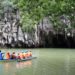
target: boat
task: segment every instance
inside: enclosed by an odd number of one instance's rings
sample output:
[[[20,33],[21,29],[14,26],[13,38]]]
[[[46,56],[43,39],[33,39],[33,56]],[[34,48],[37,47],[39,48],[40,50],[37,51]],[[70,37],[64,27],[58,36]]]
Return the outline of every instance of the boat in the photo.
[[[6,59],[0,60],[0,62],[21,62],[31,60],[37,58],[35,57],[28,57],[30,58],[22,59],[8,59],[10,60]]]

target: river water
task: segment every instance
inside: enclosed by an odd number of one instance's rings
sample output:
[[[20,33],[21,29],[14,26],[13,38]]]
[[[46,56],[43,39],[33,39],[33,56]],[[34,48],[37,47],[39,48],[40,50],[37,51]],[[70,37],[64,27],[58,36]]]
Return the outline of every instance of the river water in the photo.
[[[38,57],[35,59],[23,62],[10,62],[4,63],[6,62],[2,63],[0,61],[0,75],[75,75],[75,51],[73,50],[69,50],[71,49],[67,50],[69,49],[65,50],[67,49],[32,49],[33,55],[34,56]],[[14,51],[18,52],[21,50],[15,50]],[[12,52],[11,50],[8,51]],[[5,52],[5,51],[6,50],[2,51]]]

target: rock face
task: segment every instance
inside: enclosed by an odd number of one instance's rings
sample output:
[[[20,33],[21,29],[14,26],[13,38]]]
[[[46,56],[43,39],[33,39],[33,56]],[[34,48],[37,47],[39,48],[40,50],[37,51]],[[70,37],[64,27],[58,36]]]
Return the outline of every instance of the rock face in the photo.
[[[44,17],[46,18],[42,18],[44,19],[40,21],[38,25],[36,31],[37,29],[36,33],[37,31],[37,44],[39,44],[39,47],[47,47],[49,44],[49,48],[51,46],[52,42],[52,37],[54,33],[53,25],[52,24],[48,17]]]
[[[34,39],[27,33],[22,31],[22,29],[20,25],[20,17],[19,10],[17,8],[7,7],[8,8],[4,7],[4,10],[2,18],[1,16],[0,25],[0,47],[4,47],[2,48],[7,47],[30,47],[34,45],[34,43],[32,39]]]
[[[61,17],[57,16],[60,18],[59,21],[61,23],[60,26],[62,26],[58,31],[54,29],[53,24],[48,17],[43,18],[43,20],[41,20],[36,28],[36,32],[35,33],[37,34],[35,38],[36,38],[37,41],[35,42],[37,42],[36,45],[36,46],[39,45],[39,47],[46,47],[61,48],[75,48],[75,29],[73,28],[71,28],[71,23],[69,19],[64,15],[65,16],[62,15]],[[67,25],[67,29],[66,27]]]
[[[13,47],[17,45],[18,45],[18,43],[19,41],[24,42],[24,38],[22,30],[20,26],[18,25],[20,24],[19,21],[20,17],[19,14],[19,10],[18,9],[10,8],[12,7],[8,8],[7,9],[9,10],[5,10],[4,13],[3,19],[1,19],[0,24],[0,45],[1,47],[5,47],[8,46]],[[14,11],[14,12],[13,13],[13,11]],[[19,45],[20,47],[20,44]]]
[[[66,15],[63,15],[59,17],[61,19],[59,20],[62,26],[62,28],[58,31],[54,30],[53,24],[52,23],[49,18],[49,17],[42,18],[44,19],[40,21],[38,25],[35,25],[35,35],[33,32],[33,36],[31,33],[29,34],[25,32],[23,32],[21,27],[20,24],[20,17],[19,10],[16,8],[11,7],[7,6],[9,7],[4,7],[3,11],[4,9],[4,11],[2,16],[0,20],[0,47],[24,47],[24,48],[27,47],[73,47],[71,46],[75,47],[75,29],[71,28],[71,23],[69,19],[68,19]],[[68,28],[68,29],[64,27],[67,26]],[[75,25],[75,22],[74,23]]]

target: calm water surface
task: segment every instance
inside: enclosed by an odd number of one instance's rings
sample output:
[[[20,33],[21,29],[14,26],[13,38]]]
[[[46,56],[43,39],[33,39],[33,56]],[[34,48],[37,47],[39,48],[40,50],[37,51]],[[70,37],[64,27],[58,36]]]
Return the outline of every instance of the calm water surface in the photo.
[[[64,49],[59,50],[61,49],[33,49],[32,52],[33,52],[33,56],[37,56],[37,59],[29,60],[31,61],[21,62],[15,62],[1,63],[0,61],[0,75],[75,75],[75,51],[73,50],[72,50],[68,49],[70,50],[66,49],[68,50]],[[20,50],[16,51],[17,52]],[[10,49],[9,51],[11,51]]]

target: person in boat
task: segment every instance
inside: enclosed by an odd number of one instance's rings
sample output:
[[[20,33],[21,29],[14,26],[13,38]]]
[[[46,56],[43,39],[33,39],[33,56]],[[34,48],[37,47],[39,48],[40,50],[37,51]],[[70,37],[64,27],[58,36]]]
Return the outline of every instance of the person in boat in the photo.
[[[29,54],[28,56],[28,51],[26,51],[26,58],[28,58]]]
[[[28,51],[28,58],[31,57],[32,57],[32,52],[30,51]]]
[[[0,60],[3,60],[3,54],[5,54],[1,52],[1,49],[0,52]]]
[[[30,57],[32,57],[32,51],[30,51]]]
[[[14,51],[11,55],[11,59],[16,59],[17,58],[15,53]]]
[[[10,59],[10,53],[8,51],[6,54],[6,59]]]
[[[24,59],[24,56],[22,51],[20,54],[19,52],[20,59]]]
[[[27,58],[27,53],[25,52],[23,52],[23,57],[24,59]]]
[[[18,59],[22,59],[20,57],[20,53],[18,53],[17,58]]]

